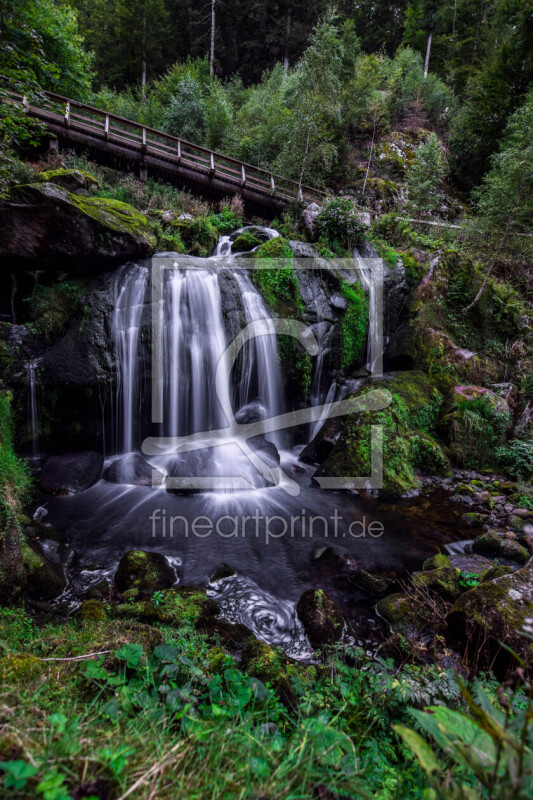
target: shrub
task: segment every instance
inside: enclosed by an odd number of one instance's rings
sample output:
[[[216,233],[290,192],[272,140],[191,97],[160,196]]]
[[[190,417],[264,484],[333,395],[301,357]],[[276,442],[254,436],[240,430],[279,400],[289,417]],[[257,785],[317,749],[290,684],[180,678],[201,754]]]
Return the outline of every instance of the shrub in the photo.
[[[316,223],[318,238],[323,238],[330,244],[333,250],[344,248],[351,250],[364,238],[365,227],[360,220],[355,200],[347,195],[329,199],[324,205],[317,218]]]
[[[454,442],[453,449],[464,465],[469,468],[488,466],[493,464],[497,446],[501,444],[510,421],[509,413],[495,407],[490,398],[483,396],[478,398],[461,400],[458,406],[458,414],[453,423],[454,431]]]
[[[515,479],[527,481],[533,479],[533,440],[527,440],[513,439],[505,445],[496,449],[496,456],[499,466],[511,477]]]
[[[359,364],[366,343],[368,320],[368,300],[362,288],[357,284],[350,284],[344,281],[341,287],[341,293],[348,302],[347,308],[342,321],[342,348],[341,365],[344,370]]]

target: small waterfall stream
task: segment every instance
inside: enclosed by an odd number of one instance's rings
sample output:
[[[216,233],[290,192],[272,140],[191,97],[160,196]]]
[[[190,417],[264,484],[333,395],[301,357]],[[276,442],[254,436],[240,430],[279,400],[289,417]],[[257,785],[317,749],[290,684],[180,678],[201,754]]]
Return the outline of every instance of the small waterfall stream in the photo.
[[[131,452],[139,444],[141,435],[140,426],[140,405],[141,393],[140,388],[141,378],[139,374],[138,353],[139,334],[148,278],[148,269],[137,265],[126,265],[117,273],[114,296],[114,309],[111,325],[115,346],[117,369],[116,404],[117,436],[117,450],[126,453]]]
[[[31,428],[32,452],[32,456],[36,459],[39,455],[39,418],[36,389],[37,378],[36,377],[36,370],[38,365],[38,361],[29,361],[26,366],[28,383],[28,394],[29,416]]]
[[[381,259],[363,259],[356,247],[354,254],[354,258],[359,279],[361,284],[368,295],[369,305],[369,323],[367,357],[366,367],[374,377],[381,377],[383,373],[383,297],[382,264]]]

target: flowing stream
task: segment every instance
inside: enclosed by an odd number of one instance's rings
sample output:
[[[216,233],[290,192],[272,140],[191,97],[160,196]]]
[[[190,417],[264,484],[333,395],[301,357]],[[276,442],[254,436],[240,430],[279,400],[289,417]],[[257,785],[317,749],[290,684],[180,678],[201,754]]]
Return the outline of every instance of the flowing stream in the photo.
[[[354,588],[343,576],[349,563],[392,574],[415,563],[455,537],[455,521],[431,523],[426,512],[420,522],[420,537],[412,520],[396,513],[363,507],[355,493],[321,491],[311,483],[316,466],[299,463],[298,454],[306,438],[291,443],[286,431],[274,431],[251,440],[239,439],[238,427],[287,412],[274,320],[247,270],[239,268],[239,258],[232,255],[232,237],[222,237],[210,261],[170,255],[177,267],[165,270],[162,299],[158,309],[163,327],[163,419],[156,439],[150,420],[150,298],[150,273],[147,267],[129,264],[117,270],[110,323],[116,363],[115,417],[115,456],[142,450],[147,461],[165,477],[161,487],[121,484],[101,480],[77,496],[49,498],[46,520],[68,536],[69,545],[80,554],[81,564],[102,565],[93,580],[108,572],[127,549],[146,549],[164,553],[176,566],[178,582],[206,585],[226,615],[249,626],[261,638],[298,657],[308,657],[309,647],[295,613],[295,604],[305,588],[324,584],[343,602],[355,626],[361,613],[353,609]],[[370,315],[368,364],[377,374],[381,369],[379,312],[383,299],[381,287],[358,261],[360,279],[369,295]],[[310,401],[331,405],[345,390],[322,375],[323,343],[318,335],[318,354]],[[236,319],[239,327],[256,324],[256,336],[245,343],[233,369],[226,351],[235,333]],[[210,584],[210,577],[223,562],[236,568],[235,575]],[[193,481],[204,477],[227,480],[223,488],[200,489]],[[33,421],[36,427],[35,371],[28,370]],[[380,538],[366,535],[369,523],[379,518],[384,530]],[[334,548],[337,562],[316,556]],[[310,436],[309,426],[300,426],[300,437]],[[322,423],[320,419],[310,430],[315,434]],[[334,573],[337,589],[328,586]],[[155,441],[152,451],[142,444]],[[264,229],[264,239],[274,233]]]

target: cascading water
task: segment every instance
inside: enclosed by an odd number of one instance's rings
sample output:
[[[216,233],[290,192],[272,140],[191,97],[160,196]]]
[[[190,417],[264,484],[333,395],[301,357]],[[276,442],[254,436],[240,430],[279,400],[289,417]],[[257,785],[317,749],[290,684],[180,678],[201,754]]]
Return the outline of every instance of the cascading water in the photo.
[[[138,350],[139,334],[144,305],[148,275],[148,269],[137,265],[126,265],[117,274],[114,296],[114,310],[111,323],[116,357],[116,392],[117,450],[126,453],[131,452],[139,443],[141,439],[140,423],[141,381],[138,366]]]
[[[28,390],[29,415],[31,426],[32,454],[35,459],[39,454],[39,435],[38,431],[39,427],[37,398],[36,391],[36,370],[38,363],[37,361],[31,361],[26,364],[28,384]]]
[[[381,279],[382,263],[380,259],[363,259],[357,249],[354,250],[354,259],[359,279],[365,291],[368,295],[369,307],[369,323],[367,357],[366,367],[374,377],[381,377],[383,373],[383,283]]]

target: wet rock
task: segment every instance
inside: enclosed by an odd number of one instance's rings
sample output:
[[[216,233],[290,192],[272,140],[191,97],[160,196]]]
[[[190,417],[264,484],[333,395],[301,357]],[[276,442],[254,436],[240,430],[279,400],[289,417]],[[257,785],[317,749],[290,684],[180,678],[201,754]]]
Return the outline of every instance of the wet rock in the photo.
[[[437,569],[415,573],[412,578],[414,587],[423,588],[438,595],[448,602],[452,602],[456,600],[464,590],[460,583],[461,575],[458,569],[451,567],[445,567]]]
[[[254,423],[264,419],[266,415],[266,410],[264,405],[258,401],[254,401],[242,407],[235,413],[235,421],[240,425],[245,425]]]
[[[484,525],[489,519],[489,515],[484,513],[474,512],[468,512],[463,514],[461,518],[466,523],[468,527],[478,527]]]
[[[387,622],[393,632],[403,632],[409,629],[410,625],[411,610],[409,597],[405,594],[401,593],[393,593],[382,599],[376,605],[376,612],[378,616]]]
[[[102,621],[107,620],[107,615],[105,605],[99,600],[95,598],[84,601],[77,610],[78,617],[83,620]]]
[[[500,555],[502,539],[496,532],[488,532],[477,537],[474,541],[472,547],[474,552],[483,555],[494,557]]]
[[[142,486],[152,486],[152,475],[153,471],[158,472],[163,480],[163,473],[153,467],[140,455],[136,453],[131,453],[114,461],[103,473],[102,478],[107,481],[118,484]]]
[[[237,574],[237,570],[229,564],[223,563],[213,572],[209,579],[210,583],[216,582],[217,581]]]
[[[344,628],[344,619],[339,605],[334,601],[321,589],[310,589],[303,593],[298,602],[296,608],[297,615],[313,648],[319,648],[328,644],[332,644],[341,638]]]
[[[495,565],[485,573],[481,579],[482,582],[492,581],[505,575],[513,574],[514,570],[511,567],[502,565]]]
[[[356,586],[369,594],[376,596],[380,596],[386,594],[394,583],[391,579],[362,570],[357,570],[349,574],[349,581]]]
[[[316,220],[321,210],[321,206],[314,202],[310,204],[303,210],[300,221],[300,225],[311,240],[315,239]]]
[[[176,581],[175,571],[164,556],[158,553],[138,550],[131,550],[124,554],[119,563],[114,579],[116,585],[119,591],[123,592],[132,588],[144,593],[149,593],[171,587]]]
[[[12,188],[0,205],[0,257],[19,263],[49,265],[56,269],[69,267],[93,272],[106,266],[149,255],[155,247],[156,241],[146,217],[131,206],[115,200],[93,197],[81,197],[54,183],[37,183]]]
[[[73,169],[58,169],[56,170],[51,170],[39,173],[36,177],[36,181],[40,183],[51,183],[62,187],[70,192],[75,192],[81,190],[87,190],[99,186],[98,180],[88,173],[81,170]]]
[[[89,588],[86,593],[87,599],[95,599],[100,600],[104,599],[108,596],[111,584],[105,578]]]
[[[433,556],[425,560],[422,567],[424,571],[428,570],[432,570],[442,568],[450,567],[451,565],[450,559],[446,554],[438,553]]]
[[[38,543],[34,541],[30,543],[23,541],[21,545],[23,563],[26,576],[26,592],[31,599],[40,600],[49,600],[57,597],[62,594],[67,585],[67,581],[63,566],[59,563],[54,562],[48,558]]]
[[[481,576],[487,573],[489,569],[491,569],[493,565],[490,559],[484,556],[475,554],[466,554],[456,554],[450,555],[450,565],[464,573],[472,573]]]
[[[40,488],[46,494],[62,495],[67,494],[73,494],[84,491],[100,479],[104,461],[103,456],[99,453],[92,451],[73,453],[50,457],[46,460],[39,479]]]
[[[476,587],[462,594],[450,610],[447,617],[449,629],[463,644],[471,649],[479,648],[479,642],[486,642],[501,653],[498,643],[502,641],[527,660],[532,659],[528,641],[519,633],[527,617],[531,616],[531,604],[533,600],[533,560],[512,574],[500,577],[492,581],[482,582]],[[503,653],[507,662],[509,658],[508,654]]]

